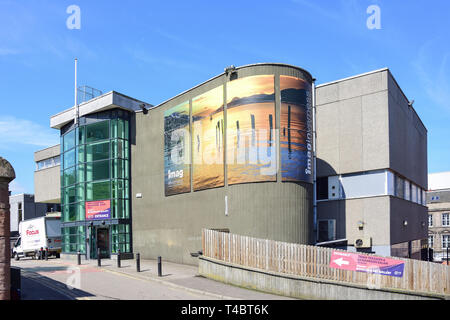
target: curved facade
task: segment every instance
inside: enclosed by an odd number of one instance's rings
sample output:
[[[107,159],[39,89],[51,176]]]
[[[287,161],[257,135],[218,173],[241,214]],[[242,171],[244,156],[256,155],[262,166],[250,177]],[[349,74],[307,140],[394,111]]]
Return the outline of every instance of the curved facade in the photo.
[[[229,70],[145,112],[135,112],[130,119],[132,222],[134,252],[140,252],[143,258],[154,258],[159,256],[172,261],[193,264],[197,261],[189,254],[201,250],[201,228],[224,229],[234,233],[256,237],[306,244],[312,242],[312,200],[313,195],[311,75],[304,70],[293,66],[278,64],[256,64]]]

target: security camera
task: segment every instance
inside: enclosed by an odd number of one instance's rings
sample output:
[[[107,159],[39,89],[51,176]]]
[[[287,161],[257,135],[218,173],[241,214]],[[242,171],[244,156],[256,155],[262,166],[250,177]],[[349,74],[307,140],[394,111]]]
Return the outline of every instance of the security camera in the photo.
[[[224,69],[224,71],[226,74],[231,73],[233,73],[236,69],[237,68],[233,65],[229,66]]]
[[[144,103],[140,104],[139,106],[142,110],[144,114],[147,114],[148,110],[147,111],[146,104]]]

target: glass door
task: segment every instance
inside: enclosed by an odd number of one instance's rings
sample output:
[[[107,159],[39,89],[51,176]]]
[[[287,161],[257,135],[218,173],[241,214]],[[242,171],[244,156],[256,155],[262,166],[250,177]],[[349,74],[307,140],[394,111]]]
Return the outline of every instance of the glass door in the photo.
[[[97,246],[100,250],[100,257],[103,258],[110,258],[109,232],[109,228],[98,228],[97,231]]]

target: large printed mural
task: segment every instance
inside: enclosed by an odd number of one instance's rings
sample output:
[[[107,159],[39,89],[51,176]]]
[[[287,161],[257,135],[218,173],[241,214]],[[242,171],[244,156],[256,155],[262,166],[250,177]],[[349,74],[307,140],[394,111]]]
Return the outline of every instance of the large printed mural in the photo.
[[[165,196],[182,193],[190,192],[191,188],[190,179],[190,137],[189,100],[165,111],[164,116],[164,156],[165,178]]]
[[[278,165],[277,160],[279,151],[282,182],[305,182],[312,183],[312,120],[311,85],[305,80],[289,76],[280,76],[280,94],[281,98],[280,129],[277,130],[275,111],[275,75],[257,75],[229,81],[226,86],[226,109],[224,109],[224,89],[222,85],[192,99],[192,109],[190,110],[189,101],[166,110],[164,114],[164,146],[165,192],[167,196],[191,191],[191,173],[193,190],[196,191],[225,186],[225,175],[224,146],[226,141],[226,155],[227,181],[229,185],[255,182],[276,181]],[[276,145],[279,136],[280,150]]]
[[[194,191],[224,186],[224,153],[223,146],[224,136],[223,95],[223,86],[220,86],[192,99],[192,141],[193,163],[193,185]]]
[[[276,163],[275,128],[275,92],[273,75],[259,75],[238,79],[227,83],[227,174],[228,184],[233,184],[264,181],[276,181],[276,175],[277,167]]]
[[[281,158],[281,167],[282,181],[301,181],[313,183],[312,166],[312,145],[313,141],[312,136],[312,114],[311,85],[303,79],[287,76],[280,76],[281,110],[280,138]]]

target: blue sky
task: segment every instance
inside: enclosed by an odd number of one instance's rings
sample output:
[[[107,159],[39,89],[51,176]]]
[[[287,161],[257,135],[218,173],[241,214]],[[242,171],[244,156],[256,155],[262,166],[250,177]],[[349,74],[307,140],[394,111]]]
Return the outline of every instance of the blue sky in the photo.
[[[63,1],[34,1],[0,0],[0,155],[10,161],[15,168],[17,177],[11,186],[13,193],[34,193],[33,176],[35,168],[33,153],[38,150],[59,143],[59,131],[49,128],[49,117],[73,105],[74,57],[79,59],[78,84],[92,86],[105,92],[114,90],[153,104],[157,104],[222,72],[226,66],[265,62],[279,62],[301,66],[312,73],[318,84],[385,67],[389,68],[409,99],[415,99],[414,107],[428,130],[428,164],[430,173],[450,170],[450,5],[449,1],[356,0],[222,1]],[[370,15],[365,11],[372,4],[379,5],[381,12],[381,29],[368,30],[366,22]],[[65,10],[72,4],[79,6],[81,11],[81,29],[67,29],[66,21],[70,15]]]

